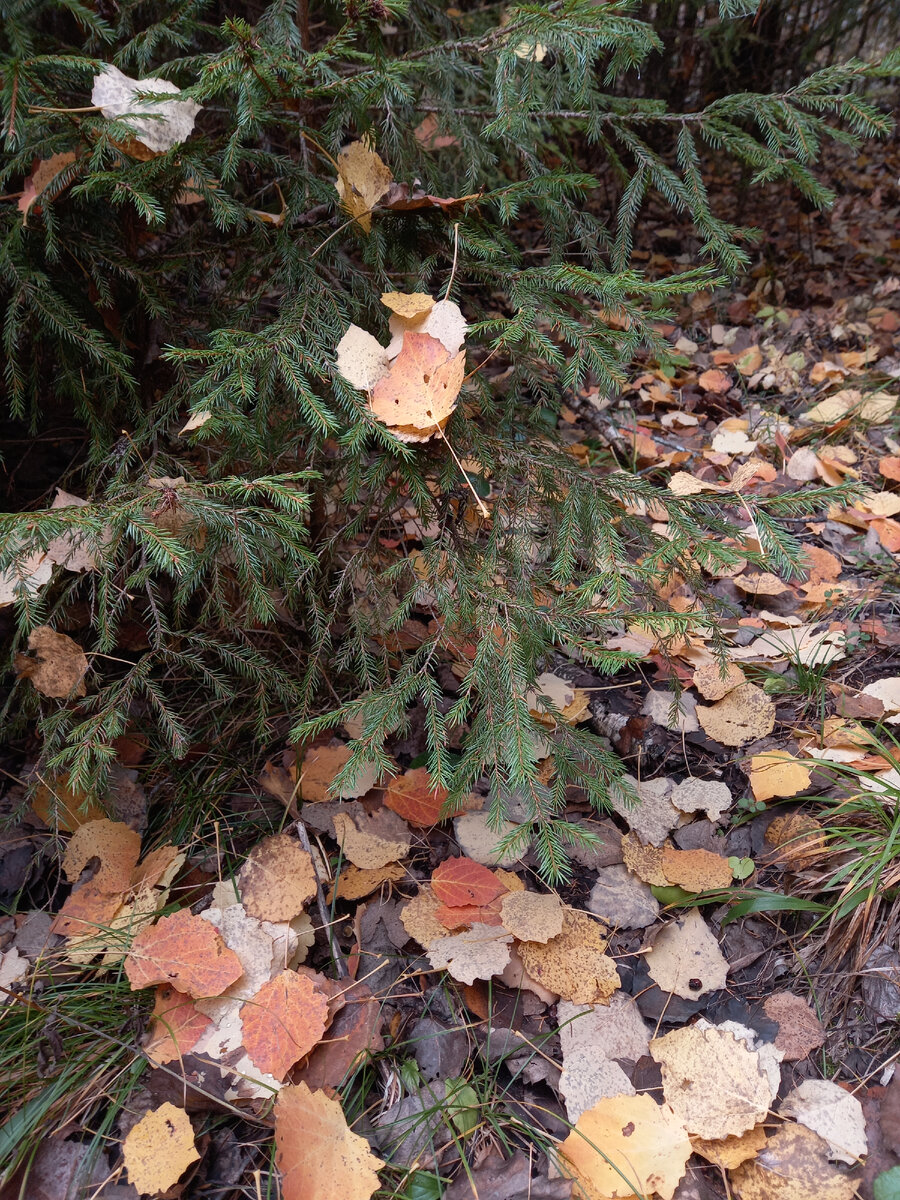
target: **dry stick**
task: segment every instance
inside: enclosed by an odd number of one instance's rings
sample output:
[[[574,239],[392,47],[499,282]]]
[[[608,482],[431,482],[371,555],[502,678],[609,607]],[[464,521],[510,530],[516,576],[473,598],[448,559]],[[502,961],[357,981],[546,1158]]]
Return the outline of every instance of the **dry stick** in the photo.
[[[350,973],[346,961],[335,939],[316,865],[305,824],[301,818],[296,818],[295,825],[300,841],[310,856],[316,885],[316,893],[317,905],[320,917],[339,976],[343,978],[350,978]]]

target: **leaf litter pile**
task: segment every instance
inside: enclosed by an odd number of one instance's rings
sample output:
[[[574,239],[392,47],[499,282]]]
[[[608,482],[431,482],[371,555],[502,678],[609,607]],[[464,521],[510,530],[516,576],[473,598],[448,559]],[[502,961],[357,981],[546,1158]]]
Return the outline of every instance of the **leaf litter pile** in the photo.
[[[514,834],[527,811],[515,803],[500,823],[478,790],[451,812],[423,763],[423,712],[385,749],[391,769],[341,775],[362,730],[351,723],[304,746],[277,749],[261,769],[252,802],[277,831],[260,839],[235,822],[224,847],[149,837],[140,738],[122,738],[105,805],[89,804],[60,777],[39,782],[30,812],[2,844],[3,890],[27,888],[35,849],[60,878],[47,903],[0,922],[2,1004],[31,1006],[44,1079],[53,1079],[60,1037],[47,995],[78,980],[116,981],[133,996],[132,1019],[115,1037],[135,1051],[130,1084],[105,1110],[95,1102],[115,1081],[99,1064],[88,1091],[36,1150],[28,1196],[283,1196],[287,1200],[403,1195],[412,1198],[744,1200],[889,1200],[900,1195],[900,1077],[893,1076],[900,1005],[899,921],[893,915],[900,856],[885,847],[900,794],[900,635],[895,620],[900,542],[900,279],[882,266],[899,249],[896,216],[856,167],[856,208],[840,201],[818,249],[819,268],[786,282],[766,272],[730,294],[695,296],[663,333],[668,355],[638,362],[620,396],[570,395],[556,430],[572,455],[602,471],[623,467],[653,476],[676,494],[770,495],[807,486],[857,484],[850,498],[797,525],[809,572],[800,580],[747,565],[760,540],[750,515],[730,569],[707,584],[724,606],[714,628],[661,642],[645,625],[625,623],[607,646],[640,654],[640,667],[609,684],[571,654],[549,665],[528,703],[547,730],[540,756],[549,779],[556,723],[590,726],[624,760],[631,789],[600,816],[570,787],[568,816],[594,836],[575,850],[572,882],[551,890]],[[458,305],[426,294],[389,292],[390,344],[353,325],[336,348],[337,372],[364,395],[372,418],[411,445],[442,437],[466,376],[466,321]],[[452,205],[439,197],[402,194],[375,151],[359,142],[341,153],[336,186],[344,209],[367,230],[374,206]],[[15,667],[43,696],[63,698],[82,690],[89,665],[75,639],[40,626]],[[61,544],[29,574],[28,587],[39,590],[53,567],[94,570],[77,546]],[[673,612],[690,613],[699,599],[676,573],[659,585]],[[97,82],[111,115],[135,82],[111,70]],[[423,532],[410,505],[394,549],[415,556]],[[447,689],[468,670],[463,647],[445,660]],[[404,624],[397,652],[429,621],[423,609]],[[99,1155],[79,1114],[88,1109],[101,1120]],[[674,236],[649,220],[641,237],[652,247]],[[17,1104],[49,1103],[44,1084],[17,1095]],[[9,604],[21,580],[1,580],[0,603]],[[664,533],[666,512],[634,511]],[[673,268],[663,252],[637,249],[662,270]],[[490,515],[490,480],[483,480],[476,503]],[[772,245],[785,249],[792,231],[772,230]]]

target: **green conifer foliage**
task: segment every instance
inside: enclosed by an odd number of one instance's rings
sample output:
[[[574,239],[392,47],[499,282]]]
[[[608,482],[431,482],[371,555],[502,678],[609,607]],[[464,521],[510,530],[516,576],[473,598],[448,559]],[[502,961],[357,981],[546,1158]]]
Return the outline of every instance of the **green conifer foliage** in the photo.
[[[733,496],[676,498],[635,475],[585,468],[555,443],[548,415],[586,382],[614,391],[639,347],[662,347],[654,327],[672,302],[743,267],[748,234],[717,217],[703,181],[709,152],[744,163],[757,181],[784,180],[821,205],[831,198],[813,170],[826,138],[853,144],[888,131],[889,119],[862,91],[866,81],[900,71],[900,56],[823,68],[780,95],[732,94],[684,114],[629,92],[629,82],[659,62],[660,40],[631,0],[447,7],[420,0],[273,3],[242,16],[196,0],[83,4],[75,0],[0,0],[3,162],[0,192],[15,195],[38,162],[67,156],[26,215],[9,199],[0,205],[5,404],[37,429],[42,412],[60,405],[85,427],[89,448],[81,479],[89,505],[0,516],[0,569],[21,580],[15,605],[18,650],[37,624],[64,630],[74,608],[88,617],[79,635],[91,664],[85,697],[52,702],[20,682],[4,715],[13,732],[38,722],[45,770],[68,772],[75,786],[101,790],[117,735],[138,726],[160,756],[183,757],[191,745],[237,729],[263,747],[287,734],[304,739],[353,715],[363,723],[346,776],[373,760],[387,767],[384,740],[424,705],[431,772],[455,797],[489,776],[497,821],[515,792],[533,818],[516,836],[533,840],[548,879],[565,875],[565,847],[581,835],[561,818],[566,786],[578,783],[600,807],[619,781],[619,764],[594,734],[561,723],[552,737],[556,772],[548,784],[535,763],[534,738],[547,730],[530,714],[525,694],[562,647],[609,674],[634,661],[602,646],[626,617],[675,638],[695,619],[666,609],[653,585],[677,568],[704,594],[700,566],[728,566],[737,551],[724,540],[747,516]],[[335,368],[335,347],[352,321],[388,340],[382,291],[446,293],[468,316],[469,379],[445,435],[476,484],[491,483],[490,519],[483,519],[445,442],[398,443]],[[135,154],[135,127],[91,107],[92,82],[102,65],[174,83],[201,108],[191,137],[154,156]],[[367,139],[399,182],[460,203],[405,209],[376,204],[369,234],[338,205],[335,159],[345,143]],[[651,191],[691,219],[702,246],[693,268],[651,280],[631,260],[632,233]],[[799,548],[778,521],[816,508],[819,496],[756,501],[761,562],[796,570]],[[65,534],[79,536],[99,567],[76,575],[57,567],[44,587],[32,585],[33,558]],[[427,531],[417,554],[385,548],[409,504]],[[449,704],[437,667],[448,646],[465,647],[466,672]],[[619,191],[613,213],[596,203],[598,173],[612,172]],[[664,505],[669,535],[660,537],[637,512]],[[723,19],[751,20],[745,0],[722,0]],[[398,637],[412,614],[427,628],[417,646]],[[506,367],[500,389],[477,366],[487,358]],[[466,727],[457,753],[448,750],[448,727]],[[587,147],[580,170],[572,167],[574,140]]]

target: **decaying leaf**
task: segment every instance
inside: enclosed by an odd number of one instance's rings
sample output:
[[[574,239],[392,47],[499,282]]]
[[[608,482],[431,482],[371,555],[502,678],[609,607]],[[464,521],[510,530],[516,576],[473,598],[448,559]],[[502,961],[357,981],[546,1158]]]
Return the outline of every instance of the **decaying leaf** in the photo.
[[[77,155],[71,151],[63,151],[40,160],[32,172],[26,179],[17,207],[23,215],[23,224],[27,223],[27,215],[43,196],[45,201],[51,200],[65,190],[65,184],[54,184],[60,174],[77,160]]]
[[[316,879],[310,854],[297,840],[285,832],[265,839],[256,845],[250,853],[240,872],[239,887],[244,906],[248,914],[259,919],[273,922],[288,921],[303,911],[304,907],[316,894]]]
[[[377,153],[365,142],[357,141],[343,148],[337,157],[338,175],[335,184],[341,206],[359,225],[367,234],[372,231],[372,211],[385,195],[393,181],[393,174]]]
[[[666,1099],[689,1133],[708,1140],[739,1136],[762,1122],[768,1113],[771,1097],[769,1082],[760,1062],[760,1057],[730,1032],[711,1027],[703,1029],[691,1026],[677,1029],[650,1042],[650,1054],[662,1067],[663,1091]]]
[[[739,746],[766,736],[772,732],[775,722],[775,705],[762,689],[751,683],[744,683],[731,690],[723,699],[708,707],[698,705],[697,714],[700,724],[709,737],[727,746]]]
[[[760,1125],[739,1136],[732,1136],[721,1139],[709,1140],[691,1136],[691,1141],[694,1152],[723,1170],[733,1170],[745,1162],[755,1158],[757,1154],[766,1144],[767,1138],[764,1126]]]
[[[635,875],[622,863],[598,869],[597,877],[585,907],[611,926],[629,929],[643,928],[653,923],[658,916],[660,907],[649,885]]]
[[[194,998],[218,995],[242,975],[242,966],[236,954],[230,950],[210,923],[183,909],[140,931],[135,939],[125,961],[125,971],[133,990],[168,983]]]
[[[449,936],[449,931],[438,919],[436,914],[441,904],[428,885],[420,886],[418,893],[400,910],[400,919],[410,936],[424,948],[429,948],[438,939]]]
[[[304,1083],[282,1088],[277,1097],[275,1108],[276,1163],[282,1174],[282,1189],[284,1200],[334,1200],[335,1195],[345,1200],[368,1200],[380,1186],[377,1172],[383,1164],[371,1152],[365,1139],[351,1132],[338,1101],[329,1098],[323,1091],[313,1091]]]
[[[614,960],[605,954],[608,941],[599,924],[588,913],[566,908],[564,912],[564,925],[562,933],[546,942],[527,941],[520,943],[518,950],[526,971],[540,984],[565,999],[584,1004],[605,1003],[621,985]]]
[[[789,798],[797,795],[809,786],[811,775],[810,768],[787,751],[774,751],[752,756],[750,767],[750,782],[755,800],[764,801],[774,798]]]
[[[745,682],[746,678],[742,669],[735,663],[726,664],[724,674],[718,660],[695,669],[693,676],[693,684],[705,699],[712,702],[720,700],[736,687]]]
[[[696,999],[708,992],[723,988],[726,982],[728,965],[715,938],[698,910],[693,908],[682,916],[677,917],[657,935],[648,955],[648,968],[651,977],[663,992],[671,992],[684,999]]]
[[[866,1121],[861,1103],[856,1097],[832,1081],[823,1079],[807,1079],[789,1092],[779,1107],[780,1115],[792,1118],[815,1133],[829,1144],[830,1159],[852,1165],[867,1153]]]
[[[352,816],[347,813],[336,813],[333,818],[335,835],[345,857],[354,865],[362,869],[376,869],[402,859],[409,851],[411,844],[410,832],[406,824],[396,814],[382,807],[372,815],[363,812]]]
[[[328,1001],[308,977],[292,971],[282,971],[266,984],[250,999],[244,1002],[241,1011],[244,1046],[251,1060],[258,1069],[280,1081],[297,1061],[307,1055],[322,1038],[328,1023]]]
[[[69,840],[62,864],[67,880],[76,882],[89,863],[96,859],[98,864],[91,881],[98,890],[112,894],[128,890],[140,854],[141,836],[123,823],[103,818],[81,824]]]
[[[477,979],[488,979],[502,972],[510,961],[510,945],[513,939],[511,935],[496,927],[474,922],[470,929],[438,939],[428,947],[428,958],[435,969],[446,969],[451,976],[461,982],[471,985]]]
[[[669,881],[663,869],[663,849],[655,846],[645,846],[632,834],[626,834],[620,842],[625,866],[647,884],[662,887],[668,886]]]
[[[178,991],[170,985],[160,985],[157,990],[149,1035],[144,1050],[151,1062],[160,1065],[179,1059],[190,1052],[211,1024],[210,1018],[196,1008],[192,998]]]
[[[669,883],[681,887],[686,891],[693,893],[730,887],[733,879],[733,871],[726,857],[702,849],[682,851],[667,846],[662,851],[662,869]]]
[[[330,904],[335,894],[339,899],[352,900],[364,898],[380,888],[385,883],[398,882],[407,876],[406,868],[398,863],[390,863],[383,867],[369,870],[360,869],[352,864],[345,866],[337,879],[335,887],[330,890],[327,899]]]
[[[562,932],[563,926],[564,908],[558,897],[552,893],[544,894],[522,890],[504,895],[500,903],[500,917],[504,928],[519,940],[545,943]]]
[[[84,679],[90,665],[81,647],[65,634],[57,633],[48,626],[38,626],[29,633],[28,644],[29,654],[17,653],[15,657],[15,669],[20,678],[28,678],[37,691],[50,698],[65,699],[72,694],[77,697],[86,695]]]
[[[658,1105],[651,1096],[644,1094],[604,1099],[580,1116],[574,1129],[560,1146],[561,1165],[574,1175],[588,1200],[631,1200],[636,1195],[656,1194],[664,1200],[672,1200],[692,1151],[691,1145],[683,1126],[667,1104]]]
[[[755,1159],[745,1162],[732,1172],[732,1183],[740,1200],[851,1200],[856,1194],[858,1181],[830,1162],[828,1144],[803,1125],[788,1123],[781,1126],[758,1153]]]
[[[311,1088],[338,1088],[360,1060],[383,1049],[384,1043],[380,1030],[384,1019],[383,1005],[364,983],[356,983],[344,991],[345,1006],[338,1012],[325,1037],[313,1050],[304,1064],[292,1073],[292,1080],[297,1083],[304,1082]]]
[[[137,98],[139,93],[153,93],[169,96],[180,96],[180,89],[168,80],[152,77],[136,80],[127,76],[111,64],[103,64],[99,73],[94,77],[91,98],[92,104],[100,107],[104,118],[125,121],[134,132],[135,139],[154,154],[163,153],[184,142],[190,135],[201,106],[191,99],[157,101]]]
[[[369,392],[390,368],[390,361],[386,350],[373,335],[352,323],[336,347],[336,364],[338,372],[354,387],[362,391]]]
[[[800,997],[788,992],[780,992],[766,997],[763,1007],[766,1016],[778,1024],[778,1032],[775,1039],[775,1046],[784,1052],[785,1061],[800,1061],[815,1049],[824,1044],[825,1038],[824,1028],[810,1005]]]
[[[155,1195],[172,1187],[189,1166],[200,1158],[194,1143],[194,1133],[188,1116],[184,1109],[176,1107],[170,1103],[165,1103],[155,1109],[151,1110],[131,1128],[122,1145],[123,1158],[129,1181],[138,1193]]]
[[[616,1060],[622,1059],[634,1062],[649,1052],[649,1032],[632,997],[624,995],[620,990],[612,996],[608,1005],[577,1005],[560,1000],[557,1010],[563,1067],[559,1083],[560,1094],[565,1098],[568,1119],[573,1122],[602,1099],[636,1094],[628,1076]]]
[[[728,785],[722,782],[691,777],[675,786],[671,794],[672,803],[679,811],[687,813],[704,812],[710,821],[717,821],[732,805],[733,797]]]
[[[625,781],[632,787],[638,798],[638,804],[630,803],[625,795],[616,792],[609,798],[613,810],[625,820],[633,831],[643,842],[658,846],[662,845],[670,831],[676,828],[683,820],[683,814],[672,802],[673,781],[663,776],[648,780],[638,780],[631,776],[624,776]]]

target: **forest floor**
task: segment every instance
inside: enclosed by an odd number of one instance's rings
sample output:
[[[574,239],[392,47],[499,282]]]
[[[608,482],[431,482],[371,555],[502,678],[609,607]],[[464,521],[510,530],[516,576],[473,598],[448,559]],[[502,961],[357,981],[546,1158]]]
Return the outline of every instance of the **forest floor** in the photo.
[[[189,764],[208,812],[202,825],[160,818],[167,784],[146,770],[140,733],[121,739],[108,811],[84,809],[59,780],[43,783],[26,818],[0,832],[0,986],[0,1065],[8,1114],[0,1132],[1,1200],[276,1197],[314,1167],[286,1150],[274,1169],[273,1134],[295,1122],[329,1149],[337,1192],[365,1199],[376,1166],[385,1196],[555,1200],[572,1194],[572,1180],[555,1177],[555,1148],[563,1139],[590,1198],[647,1194],[683,1200],[900,1197],[900,916],[900,192],[900,140],[854,155],[832,150],[823,172],[838,198],[830,213],[809,215],[794,197],[746,195],[737,178],[719,180],[718,212],[764,230],[752,273],[737,287],[697,295],[666,325],[667,356],[639,361],[620,395],[569,395],[555,431],[572,454],[600,471],[633,470],[681,494],[767,495],[854,484],[814,516],[789,519],[810,567],[806,579],[741,566],[704,584],[724,604],[716,628],[662,644],[636,622],[616,642],[643,655],[641,669],[608,679],[562,653],[540,682],[564,718],[599,731],[630,772],[641,803],[599,817],[572,788],[568,814],[600,836],[597,847],[576,851],[573,879],[554,891],[540,881],[529,855],[498,862],[484,795],[447,821],[425,770],[425,709],[387,747],[398,766],[394,780],[330,794],[353,728],[296,750],[273,745],[265,761],[225,769],[221,749],[200,749]],[[661,274],[696,261],[691,232],[652,212],[641,224],[635,260]],[[8,491],[35,481],[25,446],[7,460]],[[688,612],[698,596],[674,573],[663,587],[673,612]],[[26,767],[20,752],[10,758],[6,813],[23,798]],[[413,551],[422,532],[410,511],[395,544]],[[440,675],[449,695],[465,667],[465,647]],[[398,651],[424,627],[425,615],[404,624]],[[666,512],[633,514],[664,527]]]

